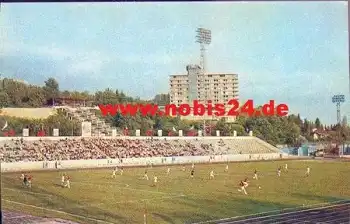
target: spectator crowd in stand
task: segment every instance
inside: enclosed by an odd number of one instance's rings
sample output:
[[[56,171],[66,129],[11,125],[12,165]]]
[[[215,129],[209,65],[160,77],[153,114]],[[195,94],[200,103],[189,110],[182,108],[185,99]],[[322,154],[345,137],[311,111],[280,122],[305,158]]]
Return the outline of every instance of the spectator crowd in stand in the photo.
[[[21,139],[15,139],[8,141],[4,141],[0,142],[0,157],[3,162],[34,161],[48,161],[90,159],[103,159],[153,157],[193,156],[213,155],[217,155],[241,153],[241,151],[232,152],[232,148],[239,148],[243,145],[236,142],[228,144],[222,140],[211,140],[211,142],[200,141],[195,139],[189,140],[184,140],[174,139],[170,140],[164,139],[160,140],[151,138],[145,139],[126,139],[80,138],[75,139],[45,140],[28,141]],[[251,143],[247,142],[242,146],[250,147],[255,147]],[[247,153],[255,153],[250,151]]]

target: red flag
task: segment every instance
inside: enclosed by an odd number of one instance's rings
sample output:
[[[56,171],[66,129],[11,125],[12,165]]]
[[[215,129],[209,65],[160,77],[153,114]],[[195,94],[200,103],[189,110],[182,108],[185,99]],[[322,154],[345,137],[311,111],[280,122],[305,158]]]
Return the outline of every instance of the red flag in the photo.
[[[211,134],[210,131],[211,133],[211,128],[210,127],[206,127],[205,130],[206,134]]]
[[[153,130],[147,130],[146,133],[147,136],[153,136]]]
[[[173,135],[172,131],[169,131],[168,134],[168,136],[173,136]]]
[[[15,132],[12,128],[8,133],[8,136],[13,136],[11,137],[15,136]]]
[[[42,131],[38,131],[37,136],[41,137],[45,136],[45,131],[41,130]]]
[[[196,132],[193,130],[191,130],[187,132],[187,136],[196,136]]]
[[[128,136],[129,134],[129,133],[128,129],[124,129],[124,131],[123,131],[125,136]]]
[[[127,136],[129,135],[129,130],[126,126],[123,131],[124,135]]]

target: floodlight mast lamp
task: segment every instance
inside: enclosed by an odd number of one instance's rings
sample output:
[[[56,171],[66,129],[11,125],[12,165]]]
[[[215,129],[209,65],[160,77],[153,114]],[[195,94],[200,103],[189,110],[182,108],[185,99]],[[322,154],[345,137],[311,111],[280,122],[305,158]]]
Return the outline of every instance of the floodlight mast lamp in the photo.
[[[200,65],[204,74],[205,68],[205,45],[209,45],[211,42],[211,31],[207,29],[202,28],[198,28],[196,31],[197,35],[196,36],[196,42],[200,44]]]
[[[332,102],[335,103],[336,103],[337,111],[337,123],[340,124],[341,122],[341,118],[340,107],[341,103],[344,103],[345,101],[345,96],[343,95],[334,95],[332,98]]]

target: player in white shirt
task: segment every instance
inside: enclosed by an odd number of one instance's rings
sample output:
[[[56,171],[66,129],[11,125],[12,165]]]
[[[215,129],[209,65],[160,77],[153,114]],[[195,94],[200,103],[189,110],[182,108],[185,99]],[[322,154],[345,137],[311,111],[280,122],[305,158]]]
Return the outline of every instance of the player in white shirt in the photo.
[[[123,173],[123,166],[120,170],[120,174],[122,177]]]
[[[149,178],[147,174],[147,170],[145,170],[144,179],[146,179],[148,182]]]
[[[156,186],[158,181],[157,178],[158,180],[157,176],[154,176],[154,180],[153,183],[154,181],[153,185]]]
[[[281,174],[281,167],[279,167],[277,171],[277,174],[280,178]]]
[[[310,174],[310,169],[311,168],[307,167],[306,176],[309,176]]]
[[[116,178],[116,170],[117,169],[113,170],[112,177],[112,178]]]
[[[66,180],[65,175],[64,173],[61,178],[61,185],[64,186],[65,184],[65,178]]]
[[[22,172],[20,179],[23,181],[25,176]]]
[[[241,188],[237,190],[240,192],[243,192],[246,196],[247,194],[246,190],[245,187],[246,189],[244,181],[241,181],[239,185],[240,187]]]
[[[170,173],[170,168],[168,166],[167,171],[167,175],[171,174]]]
[[[288,164],[285,164],[285,171],[288,171]]]
[[[68,175],[66,178],[66,182],[65,187],[70,188],[70,178]]]
[[[185,166],[183,166],[182,171],[185,171],[186,170]]]
[[[253,179],[259,180],[258,179],[257,170],[255,170],[254,173]]]
[[[244,182],[243,180],[244,186],[246,189],[249,185],[248,182],[248,178],[245,178]]]
[[[28,187],[31,188],[31,185],[32,177],[30,174],[27,179],[28,183]]]
[[[229,167],[228,164],[227,164],[225,168],[225,172],[228,172]]]
[[[213,169],[210,173],[210,175],[209,179],[214,179],[214,173]]]
[[[194,169],[195,165],[196,164],[192,163],[192,169]]]

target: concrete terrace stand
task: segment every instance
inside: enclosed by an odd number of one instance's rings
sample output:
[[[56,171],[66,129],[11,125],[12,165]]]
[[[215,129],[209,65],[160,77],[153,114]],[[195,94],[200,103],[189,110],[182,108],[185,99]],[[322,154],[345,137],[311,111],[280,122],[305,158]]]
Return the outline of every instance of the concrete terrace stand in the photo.
[[[185,156],[163,157],[137,158],[123,158],[121,162],[119,159],[109,159],[83,160],[73,160],[51,161],[21,162],[1,163],[1,172],[13,172],[27,170],[42,170],[65,169],[97,168],[119,166],[146,166],[151,164],[156,165],[174,165],[179,164],[202,163],[227,162],[240,161],[274,160],[284,158],[288,155],[284,154],[280,154],[279,150],[273,146],[255,137],[247,136],[241,137],[151,137],[155,140],[166,140],[170,141],[179,140],[185,141],[218,140],[248,140],[248,139],[257,141],[261,144],[272,149],[271,153],[257,153],[251,154],[243,152],[240,154],[214,155],[198,156]],[[51,140],[55,141],[65,139],[81,139],[84,137],[53,137],[25,137],[23,136],[24,141],[36,141],[40,140],[49,141]],[[89,137],[89,139],[127,139],[134,140],[138,139],[141,140],[152,139],[149,137],[132,137],[128,136],[118,137],[109,137],[105,136],[103,137]],[[7,141],[22,139],[22,137],[0,137],[0,143]],[[60,164],[56,168],[56,163]]]

